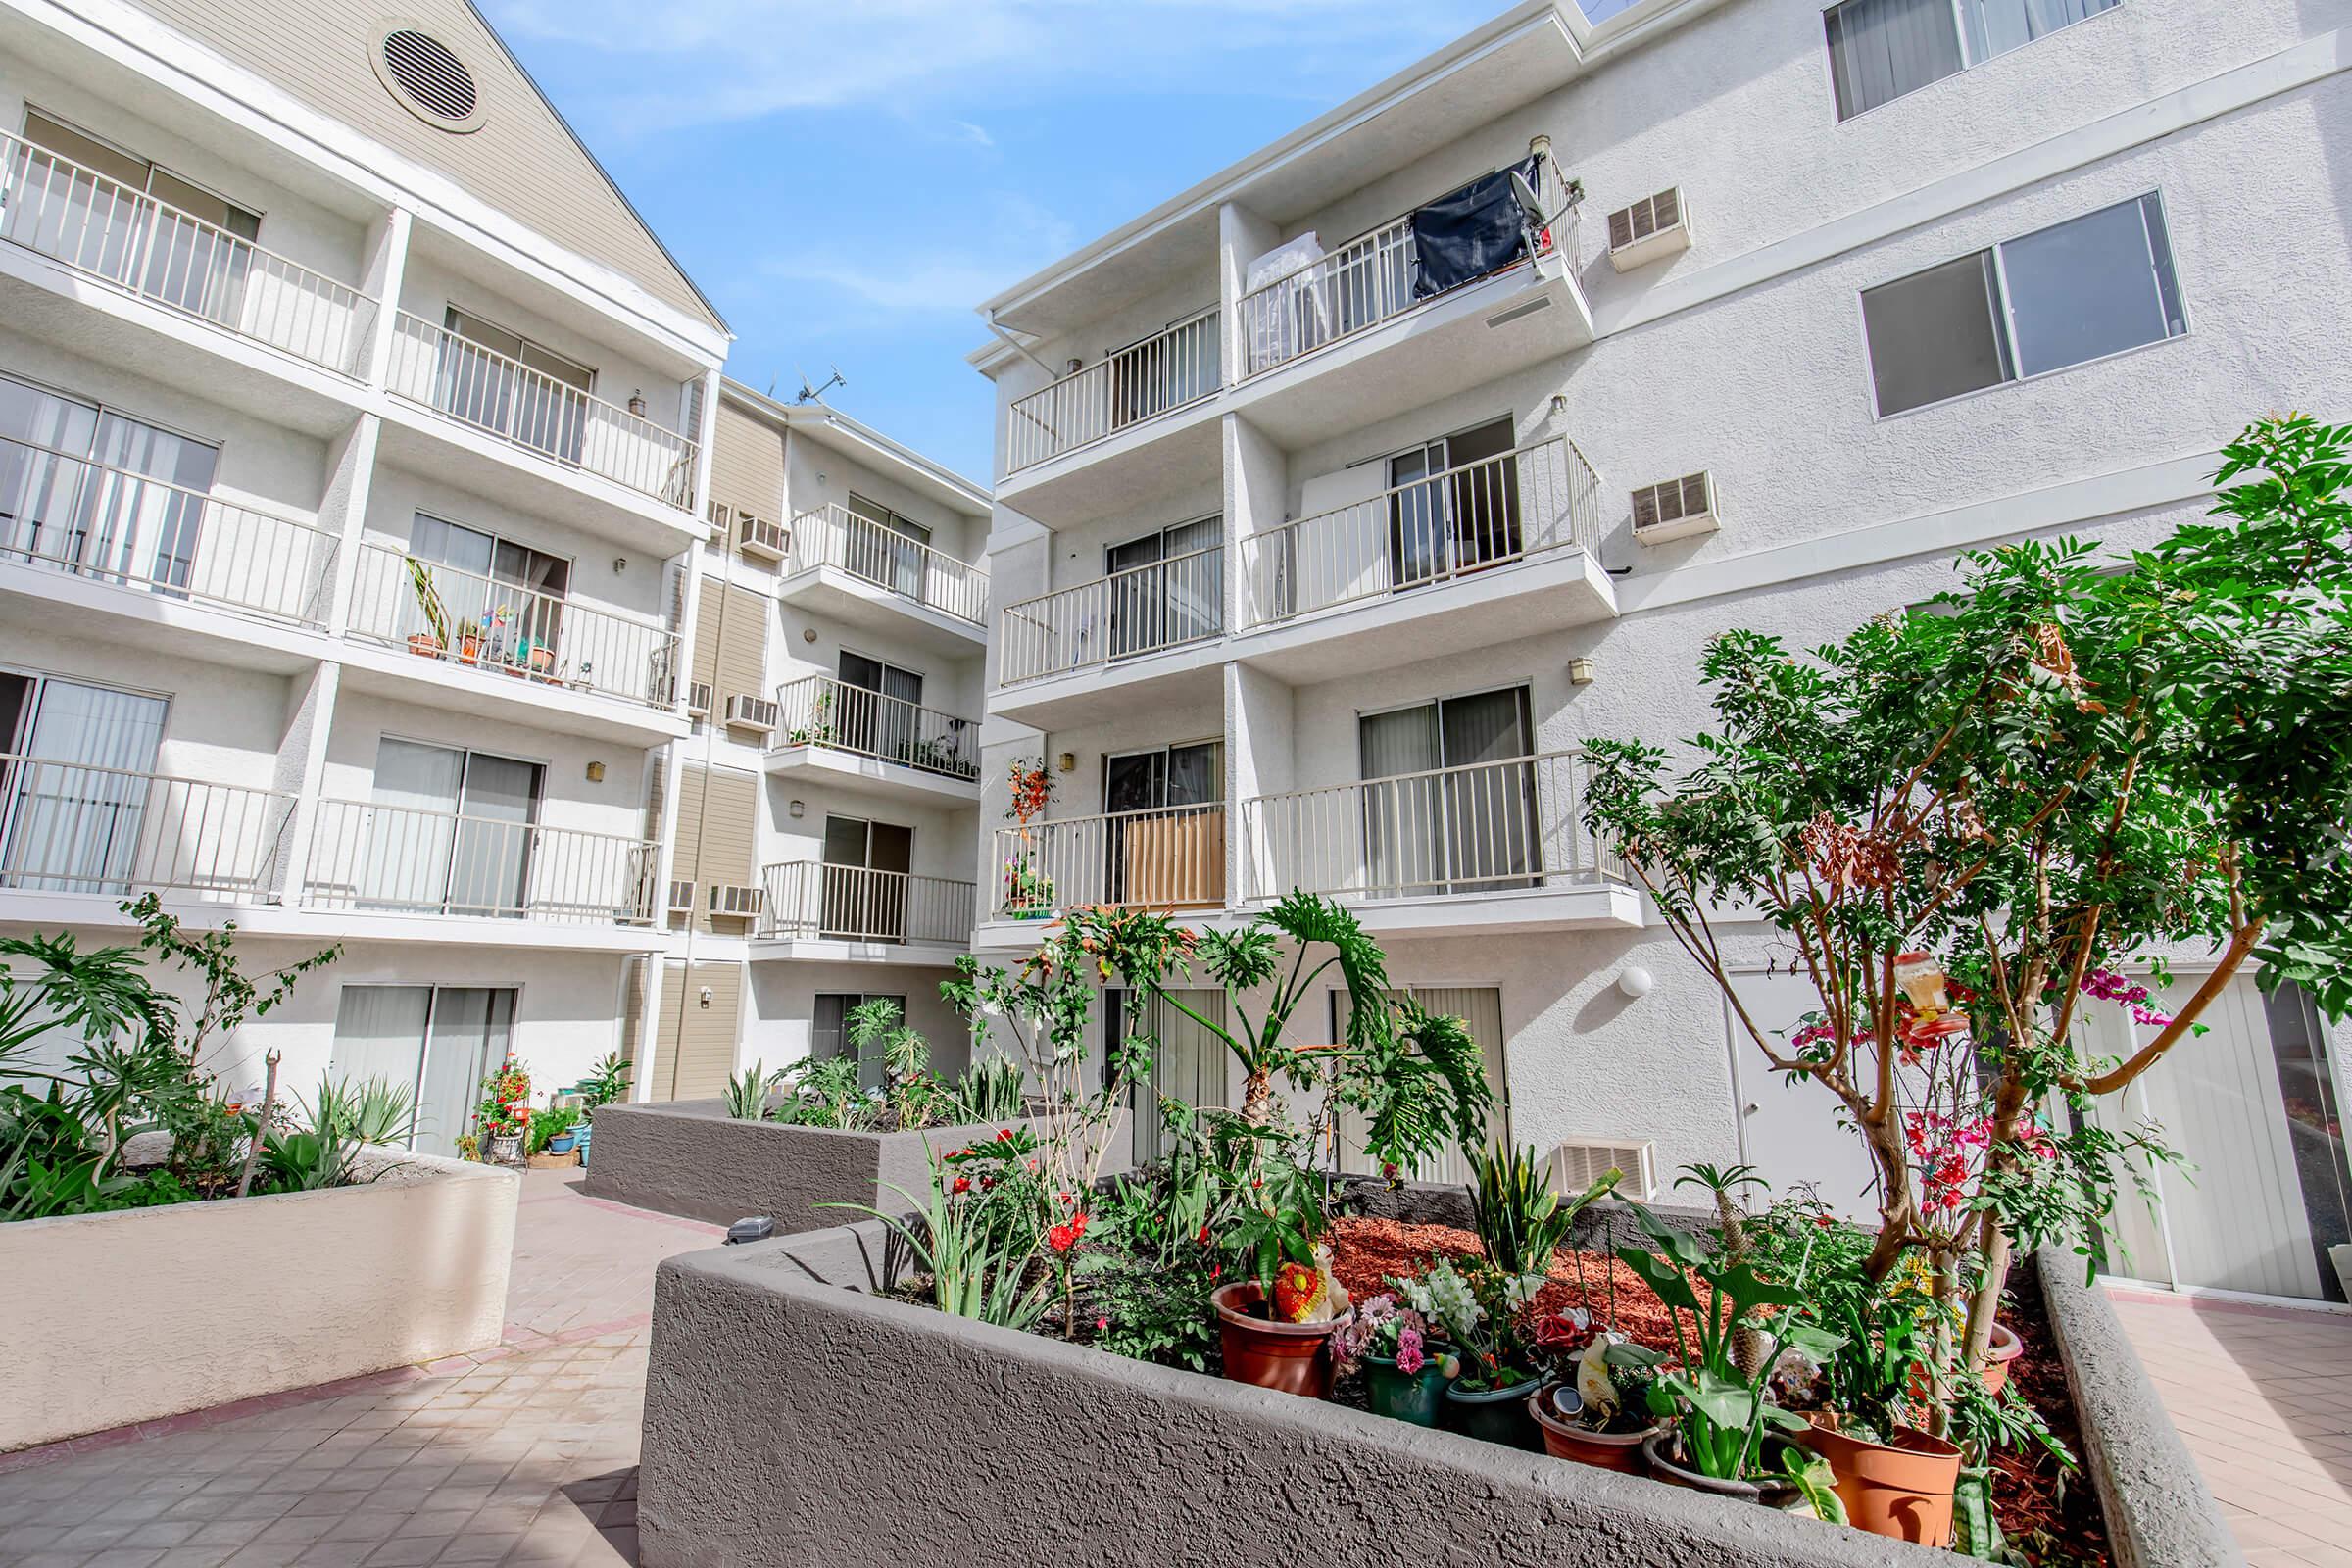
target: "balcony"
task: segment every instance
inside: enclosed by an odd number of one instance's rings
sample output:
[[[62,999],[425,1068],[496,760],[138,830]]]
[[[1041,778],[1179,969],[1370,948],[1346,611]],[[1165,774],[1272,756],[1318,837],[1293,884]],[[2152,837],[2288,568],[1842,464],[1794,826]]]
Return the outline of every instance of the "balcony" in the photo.
[[[1038,822],[994,831],[993,860],[998,876],[993,913],[1000,920],[1040,920],[1074,906],[1109,905],[1187,909],[1221,909],[1226,902],[1226,809],[1221,801]]]
[[[1579,752],[1565,751],[1255,798],[1244,803],[1244,875],[1250,903],[1267,903],[1297,888],[1354,903],[1368,930],[1391,935],[1487,934],[1641,925],[1641,906],[1615,857],[1582,826],[1586,765]]]
[[[887,631],[946,657],[969,657],[984,644],[989,583],[986,571],[842,506],[830,505],[796,516],[790,527],[787,557],[777,588],[778,598],[852,624]]]
[[[404,651],[458,673],[465,686],[496,685],[499,697],[546,703],[561,693],[591,694],[669,714],[676,701],[673,676],[680,639],[665,627],[433,563],[418,562],[386,545],[361,545],[348,628],[351,638]],[[387,671],[396,675],[412,671],[408,661],[398,661]]]
[[[291,795],[16,755],[0,755],[0,887],[18,892],[86,896],[99,901],[108,914],[122,899],[148,888],[201,902],[274,904],[281,851],[293,804]]]
[[[519,922],[529,926],[638,927],[652,924],[660,844],[613,835],[375,803],[325,799],[318,807],[303,903],[310,908]],[[482,940],[478,926],[464,940]]]
[[[1575,275],[1579,224],[1573,208],[1518,256],[1479,277],[1434,289],[1423,278],[1409,213],[1389,220],[1292,272],[1244,295],[1236,306],[1244,359],[1233,392],[1224,402],[1281,446],[1294,451],[1408,413],[1591,344],[1594,335],[1591,312]]]
[[[818,778],[853,793],[967,805],[979,800],[979,720],[951,714],[826,676],[810,676],[777,688],[777,738],[767,757],[767,771],[778,776]]]
[[[190,605],[310,629],[322,625],[337,544],[335,536],[310,523],[28,442],[0,437],[0,561],[46,568],[58,576],[23,585],[73,612],[90,609],[135,613],[168,623],[183,620],[172,608]]]
[[[1381,491],[1364,500],[1241,540],[1243,630],[1233,652],[1292,683],[1325,680],[1449,655],[1615,615],[1614,586],[1596,560],[1601,524],[1598,478],[1571,440],[1555,437]]]
[[[974,921],[976,888],[974,883],[854,866],[793,860],[769,865],[762,872],[763,903],[756,940],[800,944],[877,946],[887,951],[866,955],[811,946],[808,956],[876,956],[892,962],[943,962],[968,949]]]
[[[1098,514],[1112,497],[1141,502],[1214,473],[1221,450],[1216,421],[1205,409],[1195,418],[1172,417],[1182,411],[1199,409],[1222,387],[1220,312],[1214,306],[1013,401],[1007,409],[1005,477],[998,494],[1027,515],[1051,527]],[[1089,454],[1083,461],[1062,461],[1077,453]]]
[[[469,455],[520,454],[539,477],[545,465],[575,479],[574,489],[588,500],[618,500],[624,508],[620,527],[649,515],[643,501],[675,510],[659,519],[699,538],[701,527],[694,484],[698,447],[694,441],[405,311],[397,313],[384,385],[394,398],[425,410],[486,440],[459,445]],[[497,469],[467,475],[468,484],[504,498],[516,487],[497,484],[497,475],[512,470],[502,463]],[[516,504],[531,508],[533,495],[527,479]],[[412,462],[432,462],[432,454],[402,452]],[[535,508],[545,510],[546,497],[538,494]]]
[[[991,699],[992,711],[1037,727],[1061,726],[1107,716],[1132,705],[1137,684],[1171,679],[1202,691],[1214,683],[1224,630],[1224,549],[1216,545],[1137,566],[1008,606],[1000,614],[998,689]]]
[[[0,133],[0,239],[8,243],[8,315],[13,323],[38,332],[52,314],[13,285],[38,279],[43,262],[138,303],[114,325],[93,324],[86,311],[60,324],[59,337],[80,354],[138,365],[144,371],[194,389],[220,391],[223,377],[239,381],[244,361],[225,366],[219,357],[221,334],[351,383],[361,374],[377,318],[377,300],[113,179],[12,135]],[[260,374],[309,376],[289,364]]]

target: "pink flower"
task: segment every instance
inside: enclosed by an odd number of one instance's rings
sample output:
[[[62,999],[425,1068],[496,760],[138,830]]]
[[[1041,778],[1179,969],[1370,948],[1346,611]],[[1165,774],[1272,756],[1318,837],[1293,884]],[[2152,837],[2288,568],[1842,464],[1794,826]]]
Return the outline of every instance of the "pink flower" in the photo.
[[[1396,1361],[1399,1371],[1408,1375],[1417,1373],[1426,1362],[1423,1335],[1416,1329],[1408,1325],[1398,1331]]]

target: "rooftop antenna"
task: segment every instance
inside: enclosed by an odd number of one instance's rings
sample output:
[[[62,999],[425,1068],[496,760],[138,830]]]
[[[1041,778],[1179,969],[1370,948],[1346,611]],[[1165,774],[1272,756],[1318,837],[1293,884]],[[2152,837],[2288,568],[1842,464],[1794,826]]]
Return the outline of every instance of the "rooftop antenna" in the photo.
[[[831,373],[828,379],[822,383],[812,387],[803,371],[802,376],[802,387],[795,402],[803,404],[819,400],[824,392],[837,385],[847,387],[846,377],[835,365],[829,367]]]

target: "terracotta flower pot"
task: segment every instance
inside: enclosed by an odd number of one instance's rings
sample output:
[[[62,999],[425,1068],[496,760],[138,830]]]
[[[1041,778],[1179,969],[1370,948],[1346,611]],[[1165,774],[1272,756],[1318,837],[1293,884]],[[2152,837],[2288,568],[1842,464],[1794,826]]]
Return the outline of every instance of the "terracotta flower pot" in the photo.
[[[2012,1363],[2022,1355],[2024,1346],[2016,1333],[2005,1325],[1995,1322],[1991,1333],[1983,1379],[1988,1393],[1998,1396],[2008,1383]]]
[[[1467,1391],[1454,1384],[1446,1390],[1440,1424],[1448,1431],[1531,1452],[1544,1452],[1543,1437],[1527,1407],[1531,1393],[1542,1394],[1542,1387],[1521,1383],[1499,1390]]]
[[[1320,1399],[1329,1397],[1333,1374],[1327,1342],[1337,1323],[1331,1321],[1298,1324],[1283,1323],[1250,1312],[1263,1303],[1264,1291],[1256,1281],[1243,1281],[1218,1288],[1210,1298],[1219,1321],[1226,1379]]]
[[[1662,1482],[1735,1500],[1749,1502],[1778,1509],[1786,1507],[1797,1495],[1794,1485],[1716,1479],[1685,1467],[1679,1461],[1679,1436],[1670,1428],[1653,1429],[1642,1441],[1641,1448],[1652,1476]]]
[[[438,657],[442,651],[441,646],[431,633],[427,632],[411,633],[407,639],[407,645],[412,654],[429,658]]]
[[[1926,1433],[1897,1427],[1888,1444],[1873,1443],[1827,1426],[1816,1416],[1814,1426],[1797,1440],[1829,1462],[1836,1476],[1834,1488],[1853,1526],[1871,1533],[1938,1549],[1949,1545],[1952,1529],[1953,1501],[1962,1455],[1961,1448]]]
[[[1527,1411],[1541,1430],[1544,1450],[1551,1456],[1622,1473],[1642,1474],[1642,1443],[1656,1427],[1626,1434],[1604,1434],[1586,1430],[1561,1404],[1562,1388],[1554,1385],[1528,1396]]]
[[[1419,1370],[1410,1374],[1400,1371],[1395,1358],[1368,1353],[1362,1356],[1368,1407],[1375,1413],[1425,1427],[1437,1427],[1447,1382],[1435,1353],[1428,1356]]]

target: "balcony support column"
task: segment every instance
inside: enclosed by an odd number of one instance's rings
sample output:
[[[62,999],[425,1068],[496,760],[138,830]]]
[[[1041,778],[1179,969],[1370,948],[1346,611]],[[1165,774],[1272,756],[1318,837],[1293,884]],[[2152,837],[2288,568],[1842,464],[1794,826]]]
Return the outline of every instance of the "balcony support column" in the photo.
[[[321,630],[330,638],[342,637],[351,623],[351,606],[374,474],[382,421],[376,414],[364,413],[328,446],[327,481],[318,508],[319,526],[337,539],[333,568],[327,582],[320,620]]]
[[[1250,806],[1260,797],[1285,795],[1297,788],[1296,759],[1292,743],[1296,720],[1296,689],[1269,673],[1236,662],[1225,665],[1227,799],[1231,804],[1228,827],[1228,905],[1238,906],[1253,899],[1277,897],[1289,889],[1274,885],[1280,869],[1257,815]]]
[[[1247,290],[1247,270],[1250,261],[1274,248],[1281,240],[1281,232],[1275,223],[1246,207],[1229,202],[1220,206],[1220,318],[1223,333],[1221,364],[1225,385],[1239,384],[1250,365],[1243,314],[1238,305]]]
[[[271,893],[278,904],[291,907],[304,902],[319,802],[323,793],[326,757],[343,665],[324,660],[311,668],[307,679],[297,679],[290,696],[270,787],[293,797],[276,855]]]
[[[1286,521],[1288,455],[1255,424],[1240,414],[1224,416],[1225,487],[1224,507],[1227,532],[1225,627],[1234,632],[1265,620],[1269,607],[1255,602],[1271,585],[1251,581],[1251,567],[1257,557],[1243,541],[1280,528]]]
[[[373,295],[379,302],[366,358],[357,372],[371,387],[382,388],[386,382],[413,227],[413,216],[407,208],[391,207],[370,250],[363,291]]]

